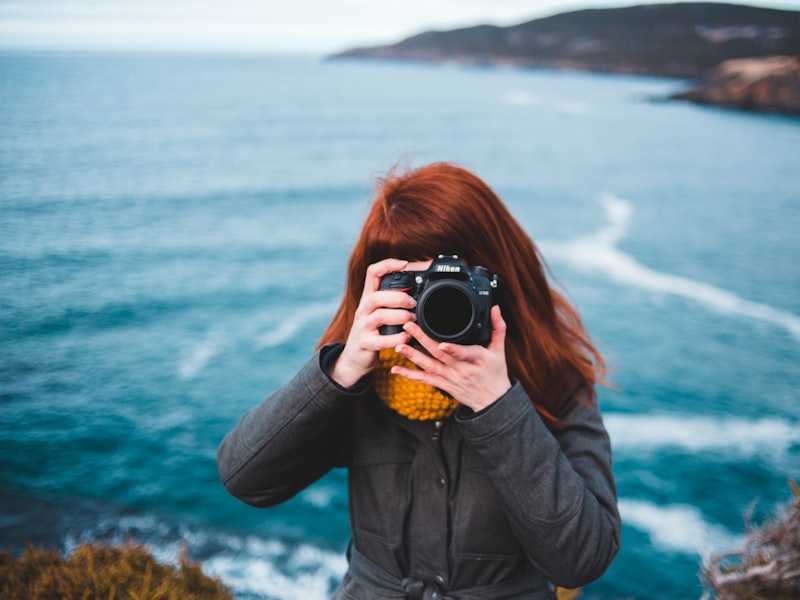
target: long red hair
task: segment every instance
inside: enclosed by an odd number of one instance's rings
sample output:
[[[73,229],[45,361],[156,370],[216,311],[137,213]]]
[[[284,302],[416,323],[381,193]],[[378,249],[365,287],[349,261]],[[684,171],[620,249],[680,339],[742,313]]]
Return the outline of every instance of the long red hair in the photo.
[[[603,358],[593,345],[575,309],[548,283],[543,260],[534,243],[490,187],[470,171],[448,163],[435,163],[407,172],[394,171],[379,181],[376,197],[349,260],[346,290],[339,309],[318,343],[343,342],[347,338],[362,292],[367,266],[385,258],[396,258],[413,261],[430,259],[439,254],[457,254],[471,265],[481,265],[500,276],[500,305],[507,324],[506,355],[510,376],[519,380],[542,416],[553,422],[566,395],[576,385],[576,373],[594,394],[594,384],[602,381],[605,372]]]

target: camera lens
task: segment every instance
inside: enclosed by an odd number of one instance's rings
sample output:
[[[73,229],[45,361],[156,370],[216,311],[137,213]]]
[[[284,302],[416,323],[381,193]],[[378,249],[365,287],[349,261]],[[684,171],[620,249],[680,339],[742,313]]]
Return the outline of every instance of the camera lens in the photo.
[[[474,321],[476,312],[473,302],[472,289],[459,282],[440,282],[430,287],[421,297],[417,309],[419,324],[432,338],[441,341],[453,341],[458,342],[461,337],[468,333]]]

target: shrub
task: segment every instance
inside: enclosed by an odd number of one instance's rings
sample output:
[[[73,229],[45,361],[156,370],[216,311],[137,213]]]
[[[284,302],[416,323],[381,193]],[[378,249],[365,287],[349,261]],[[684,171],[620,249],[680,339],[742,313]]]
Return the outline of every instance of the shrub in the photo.
[[[219,580],[206,577],[198,564],[189,561],[184,550],[179,567],[161,564],[142,546],[130,541],[120,546],[110,546],[92,542],[80,545],[73,553],[65,558],[59,551],[29,546],[16,558],[10,552],[0,553],[0,600],[233,600],[233,596],[226,590]]]
[[[712,556],[704,567],[702,575],[717,600],[759,599],[766,598],[773,600],[795,600],[800,597],[800,489],[794,481],[789,481],[796,498],[794,502],[782,508],[774,519],[760,527],[750,529],[746,534],[742,549],[723,552]]]

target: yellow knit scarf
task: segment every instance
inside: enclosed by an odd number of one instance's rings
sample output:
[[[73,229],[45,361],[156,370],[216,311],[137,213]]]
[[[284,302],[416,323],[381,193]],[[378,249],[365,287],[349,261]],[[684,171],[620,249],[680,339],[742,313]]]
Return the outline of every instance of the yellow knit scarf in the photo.
[[[391,374],[392,366],[399,365],[411,368],[418,368],[409,360],[391,349],[380,351],[378,365],[373,373],[374,389],[386,406],[403,416],[412,420],[431,420],[443,418],[452,414],[458,406],[458,402],[454,400],[451,396],[432,386]]]

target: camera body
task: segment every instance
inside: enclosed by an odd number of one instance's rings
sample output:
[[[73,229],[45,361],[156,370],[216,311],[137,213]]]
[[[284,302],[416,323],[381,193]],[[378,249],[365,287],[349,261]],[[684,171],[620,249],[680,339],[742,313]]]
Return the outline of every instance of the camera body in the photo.
[[[465,262],[456,255],[439,255],[427,270],[393,272],[382,277],[379,289],[406,292],[418,301],[412,312],[416,313],[416,322],[429,337],[440,342],[450,342],[465,345],[488,345],[491,338],[490,310],[495,301],[495,293],[498,283],[497,275],[490,276],[488,269],[477,265],[470,270]],[[404,331],[401,325],[384,325],[379,328],[380,334],[389,335]]]

